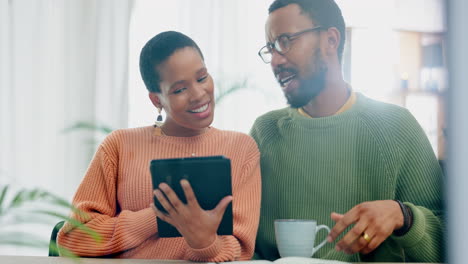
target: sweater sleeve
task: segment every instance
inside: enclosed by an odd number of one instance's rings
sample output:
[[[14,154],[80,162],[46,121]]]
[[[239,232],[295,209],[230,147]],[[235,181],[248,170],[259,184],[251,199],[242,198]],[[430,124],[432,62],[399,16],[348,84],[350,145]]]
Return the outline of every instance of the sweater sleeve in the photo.
[[[442,201],[442,171],[435,156],[432,148],[424,132],[412,115],[407,111],[408,126],[401,130],[398,143],[401,162],[401,167],[398,173],[396,199],[400,200],[411,208],[413,215],[413,223],[411,229],[404,235],[400,237],[392,236],[393,239],[403,247],[405,254],[410,261],[423,262],[442,262],[444,251]]]
[[[66,223],[60,231],[58,235],[58,244],[62,247],[67,249],[79,256],[101,256],[113,254],[137,247],[144,241],[156,233],[156,227],[155,214],[150,207],[135,212],[127,210],[119,211],[116,194],[117,188],[117,175],[118,153],[117,148],[110,136],[99,148],[94,157],[83,180],[82,181],[74,197],[73,204],[81,213],[80,214],[72,213],[71,217],[80,221],[100,235],[100,240],[97,241],[88,234],[77,228],[74,228],[70,223]]]
[[[187,246],[187,259],[195,261],[221,262],[224,261],[249,260],[253,255],[260,213],[261,185],[259,159],[260,154],[254,141],[250,139],[249,150],[246,160],[239,175],[233,175],[233,234],[232,236],[218,236],[216,240],[209,246],[203,249],[193,249]]]

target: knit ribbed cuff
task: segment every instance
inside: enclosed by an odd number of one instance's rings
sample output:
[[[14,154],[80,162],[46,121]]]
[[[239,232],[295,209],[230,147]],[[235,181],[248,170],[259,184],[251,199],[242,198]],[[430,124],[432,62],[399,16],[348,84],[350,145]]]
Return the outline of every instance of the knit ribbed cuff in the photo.
[[[392,239],[398,243],[404,248],[410,248],[418,244],[423,237],[425,233],[426,226],[426,222],[423,211],[416,206],[408,202],[404,202],[404,204],[411,208],[413,215],[413,221],[412,225],[410,229],[406,234],[402,236],[398,236],[392,235]]]
[[[205,248],[199,249],[190,248],[191,254],[193,256],[192,260],[202,259],[204,260],[213,258],[219,254],[222,249],[222,245],[223,243],[222,238],[221,240],[217,234],[215,241],[211,244]]]
[[[123,219],[120,223],[122,227],[126,227],[124,231],[128,238],[136,239],[141,240],[145,240],[149,237],[153,235],[157,232],[156,218],[156,214],[152,208],[146,208],[136,212],[131,212],[132,215],[131,219]]]

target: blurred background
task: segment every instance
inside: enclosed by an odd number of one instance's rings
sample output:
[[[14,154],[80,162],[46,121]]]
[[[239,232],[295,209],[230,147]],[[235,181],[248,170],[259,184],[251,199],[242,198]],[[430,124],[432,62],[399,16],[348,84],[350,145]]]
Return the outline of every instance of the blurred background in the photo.
[[[256,53],[265,44],[264,27],[271,0],[173,0],[169,1],[139,0],[0,0],[0,185],[10,185],[13,189],[30,188],[41,188],[70,201],[84,174],[97,146],[107,133],[115,129],[152,125],[158,113],[150,102],[138,69],[139,54],[143,45],[157,33],[168,30],[180,31],[192,37],[199,45],[205,56],[207,66],[215,81],[217,100],[214,127],[248,133],[256,117],[268,111],[287,106],[284,97],[268,65],[263,63]],[[445,160],[446,134],[445,112],[448,87],[446,0],[337,0],[347,23],[347,37],[343,66],[344,76],[354,90],[376,99],[408,108],[420,123],[427,135],[439,160]],[[25,248],[2,245],[0,239],[0,254],[48,255],[45,247]],[[35,233],[47,241],[54,223],[51,219],[41,229],[26,221],[20,228]]]

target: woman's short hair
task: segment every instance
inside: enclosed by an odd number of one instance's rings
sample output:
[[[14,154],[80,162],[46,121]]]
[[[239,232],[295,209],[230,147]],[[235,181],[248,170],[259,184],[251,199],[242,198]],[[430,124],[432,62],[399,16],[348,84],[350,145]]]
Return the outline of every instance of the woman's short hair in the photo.
[[[160,84],[161,78],[157,68],[160,64],[164,62],[177,50],[187,47],[195,48],[200,54],[200,55],[204,61],[203,55],[197,44],[189,37],[179,32],[173,31],[167,31],[158,34],[149,40],[142,49],[140,55],[140,61],[139,65],[142,78],[146,87],[149,92],[161,93]]]

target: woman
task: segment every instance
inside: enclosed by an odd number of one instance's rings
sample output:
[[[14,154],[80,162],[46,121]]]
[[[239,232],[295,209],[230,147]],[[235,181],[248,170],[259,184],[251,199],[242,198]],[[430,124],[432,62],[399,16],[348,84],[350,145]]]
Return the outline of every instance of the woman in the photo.
[[[112,256],[123,258],[183,259],[197,261],[210,261],[214,262],[250,259],[253,254],[259,217],[260,197],[260,182],[259,153],[255,142],[247,135],[235,132],[222,131],[211,127],[214,111],[213,81],[207,70],[202,53],[194,41],[181,33],[171,31],[158,34],[146,43],[140,55],[140,70],[151,101],[159,111],[158,121],[163,108],[166,112],[166,121],[161,125],[118,130],[110,134],[100,146],[74,198],[73,204],[87,216],[73,215],[102,236],[100,243],[68,223],[58,234],[58,244],[80,256]],[[154,194],[168,210],[168,214],[161,213],[152,205],[153,195],[149,166],[150,160],[194,156],[207,156],[223,155],[231,159],[232,173],[232,195],[221,200],[216,208],[210,211],[205,211],[193,204],[181,204],[167,184],[161,184]],[[216,232],[224,211],[233,200],[233,236],[218,236]],[[155,218],[161,219],[175,226],[183,236],[178,238],[159,238]],[[181,181],[184,191],[190,196],[191,190],[188,181]],[[172,203],[178,210],[171,210]]]

